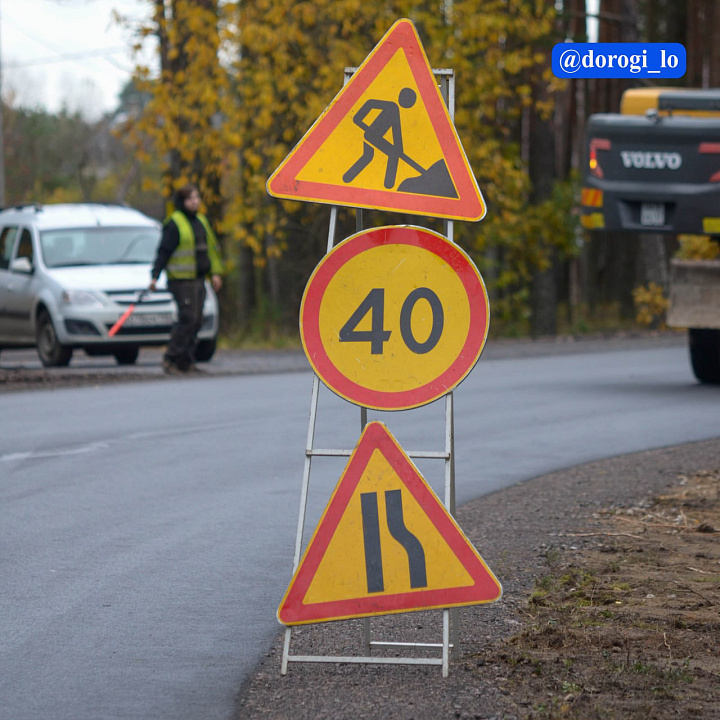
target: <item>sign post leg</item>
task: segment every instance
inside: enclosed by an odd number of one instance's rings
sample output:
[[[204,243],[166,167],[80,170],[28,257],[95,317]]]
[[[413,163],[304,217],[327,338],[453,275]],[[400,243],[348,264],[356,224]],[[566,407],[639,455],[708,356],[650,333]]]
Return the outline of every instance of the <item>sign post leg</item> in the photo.
[[[454,411],[453,394],[449,393],[446,397],[446,444],[445,448],[447,456],[446,464],[445,491],[445,505],[451,515],[455,516],[456,505],[455,498],[455,464],[454,441]],[[453,659],[459,657],[459,612],[456,608],[449,611],[451,618],[451,636],[449,640]]]
[[[371,618],[363,618],[363,636],[364,656],[349,657],[290,655],[292,628],[288,627],[285,633],[281,671],[283,675],[287,674],[288,662],[330,662],[441,665],[443,678],[449,675],[449,659],[458,655],[458,609],[442,610],[442,643],[371,641]],[[300,563],[310,477],[311,463],[313,455],[338,456],[351,456],[351,450],[314,449],[315,430],[319,399],[319,378],[314,375],[306,447],[306,455],[296,540],[293,573]],[[454,436],[454,420],[453,397],[450,392],[446,397],[445,410],[445,446],[443,452],[422,451],[409,453],[410,457],[429,459],[441,459],[445,461],[445,480],[444,505],[453,515],[455,508]],[[373,656],[372,649],[435,649],[440,651],[440,657],[401,657],[393,658]],[[361,407],[361,431],[368,422],[367,408]]]
[[[319,391],[319,378],[314,374],[313,379],[311,403],[306,444],[306,453],[301,491],[293,564],[293,574],[297,568],[300,562],[308,495],[309,484],[317,414]],[[287,668],[292,627],[287,627],[285,637],[281,671],[284,676],[287,672]]]
[[[290,656],[291,627],[286,628],[281,672],[286,675],[288,662],[340,662],[418,664],[437,664],[442,666],[443,677],[448,677],[450,657],[456,658],[459,654],[459,612],[457,608],[442,611],[442,643],[372,642],[370,618],[363,618],[363,641],[365,657]],[[313,447],[318,404],[319,377],[315,374],[314,378],[306,450],[306,455],[297,532],[293,573],[300,563],[310,476],[311,460],[313,455],[350,455],[350,451],[340,450],[318,450]],[[416,457],[445,459],[444,493],[444,504],[449,513],[454,516],[456,503],[455,490],[454,421],[453,393],[446,394],[445,415],[445,452],[420,452],[413,455]],[[441,650],[441,658],[397,658],[371,657],[372,648],[436,648]],[[439,80],[442,95],[449,112],[450,118],[454,121],[455,101],[455,80],[453,71],[433,71]],[[334,205],[331,210],[327,246],[328,253],[334,248],[338,209]],[[445,237],[454,243],[454,228],[452,219],[444,222]],[[356,208],[356,225],[358,232],[364,229],[363,209]],[[367,407],[361,407],[361,432],[368,423]],[[347,68],[345,72],[345,83],[352,75],[355,68]]]

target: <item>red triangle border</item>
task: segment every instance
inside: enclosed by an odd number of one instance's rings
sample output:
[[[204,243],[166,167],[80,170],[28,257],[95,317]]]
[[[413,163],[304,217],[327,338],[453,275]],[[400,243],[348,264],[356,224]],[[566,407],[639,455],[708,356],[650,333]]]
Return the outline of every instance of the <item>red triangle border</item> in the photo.
[[[477,221],[483,218],[486,211],[485,204],[461,144],[441,96],[425,53],[414,25],[411,20],[401,19],[394,24],[330,104],[268,180],[267,191],[273,197],[354,207],[371,208],[459,220]],[[297,180],[297,176],[345,117],[350,113],[352,106],[378,76],[395,53],[400,49],[404,51],[444,156],[458,193],[458,199],[413,194],[399,191],[365,189]]]
[[[381,422],[371,422],[366,426],[350,459],[332,495],[278,610],[278,619],[283,624],[292,625],[440,608],[446,608],[495,602],[501,597],[502,587],[498,581],[386,427]],[[354,599],[324,602],[305,605],[303,600],[356,488],[375,449],[379,449],[414,498],[425,511],[428,517],[473,580],[473,584],[465,587],[410,591],[405,593],[369,596]]]

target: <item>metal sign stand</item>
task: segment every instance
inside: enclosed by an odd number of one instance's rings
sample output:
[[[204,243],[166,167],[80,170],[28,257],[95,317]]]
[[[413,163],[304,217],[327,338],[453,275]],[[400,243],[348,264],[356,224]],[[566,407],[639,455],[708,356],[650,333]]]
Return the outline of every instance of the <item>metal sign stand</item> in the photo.
[[[289,662],[361,663],[379,664],[441,665],[443,678],[449,675],[449,658],[458,656],[459,614],[457,608],[443,611],[443,631],[441,643],[421,643],[372,641],[370,617],[363,620],[364,656],[290,655],[292,627],[286,627],[281,669],[281,674],[286,675]],[[319,377],[314,373],[297,530],[293,564],[293,575],[298,568],[301,558],[312,461],[313,457],[350,457],[354,451],[345,449],[324,449],[314,447],[319,397]],[[445,446],[443,451],[421,451],[407,452],[408,457],[418,459],[439,459],[445,462],[444,485],[444,506],[454,517],[455,511],[454,413],[452,391],[445,396]],[[454,121],[454,70],[432,70],[440,80],[442,95],[448,107],[450,117]],[[430,650],[441,649],[441,657],[384,657],[371,655],[373,649],[386,649],[397,650],[402,648]],[[331,208],[326,254],[334,247],[337,222],[337,206]],[[453,242],[453,221],[445,221],[444,226],[446,237]],[[358,231],[363,230],[363,211],[359,208],[356,212],[356,226]],[[360,407],[361,431],[367,423],[367,408]],[[352,75],[357,68],[345,68],[345,83]]]

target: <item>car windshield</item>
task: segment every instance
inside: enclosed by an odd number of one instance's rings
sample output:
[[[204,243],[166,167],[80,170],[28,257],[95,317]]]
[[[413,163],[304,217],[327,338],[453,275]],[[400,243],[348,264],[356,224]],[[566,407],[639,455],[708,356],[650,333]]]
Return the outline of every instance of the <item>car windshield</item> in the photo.
[[[40,233],[40,242],[43,259],[47,268],[94,265],[125,264],[144,264],[153,262],[160,237],[159,229],[143,227],[94,227],[57,230],[47,230]]]

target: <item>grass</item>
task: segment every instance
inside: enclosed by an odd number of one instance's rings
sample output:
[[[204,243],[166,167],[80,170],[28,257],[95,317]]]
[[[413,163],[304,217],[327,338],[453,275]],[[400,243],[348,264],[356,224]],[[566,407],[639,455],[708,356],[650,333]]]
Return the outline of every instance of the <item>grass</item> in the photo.
[[[218,346],[223,349],[242,350],[302,350],[302,344],[297,330],[284,329],[270,325],[261,329],[253,328],[246,330],[234,330],[222,334],[219,338]]]
[[[222,328],[218,346],[224,349],[257,350],[302,349],[297,323],[286,324],[261,313],[262,317],[256,318],[243,328],[232,327]],[[624,332],[640,332],[647,329],[632,319],[622,318],[619,302],[596,307],[592,313],[585,303],[573,309],[572,319],[566,306],[560,306],[557,315],[557,336],[578,336]],[[530,337],[530,327],[527,321],[504,321],[497,317],[493,317],[489,331],[489,339],[522,339]]]
[[[625,532],[624,514],[600,514],[597,535],[608,534],[601,546],[592,546],[578,554],[561,556],[536,581],[525,616],[525,626],[506,645],[508,658],[517,659],[509,675],[515,697],[521,697],[534,714],[521,717],[576,720],[647,718],[671,720],[680,716],[715,720],[720,697],[717,680],[720,675],[714,639],[720,626],[717,614],[719,585],[716,531],[711,536],[692,529],[703,523],[712,528],[720,527],[720,499],[716,488],[720,470],[700,472],[632,516],[643,526],[642,538]],[[668,503],[687,521],[674,524],[661,521]],[[607,551],[617,552],[620,559],[607,562]]]

